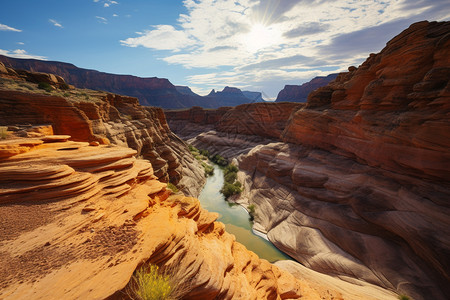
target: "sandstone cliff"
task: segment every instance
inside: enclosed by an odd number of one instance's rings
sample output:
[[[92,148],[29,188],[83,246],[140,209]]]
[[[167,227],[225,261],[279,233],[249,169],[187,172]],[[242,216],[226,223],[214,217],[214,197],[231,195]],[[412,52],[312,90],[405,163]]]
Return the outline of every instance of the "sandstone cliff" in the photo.
[[[135,158],[137,150],[116,146],[91,146],[86,142],[65,141],[71,136],[53,136],[42,139],[12,139],[0,142],[0,152],[4,158],[0,160],[0,289],[0,299],[83,299],[126,298],[126,286],[135,269],[144,262],[156,264],[162,267],[168,267],[179,280],[177,284],[186,286],[183,297],[187,299],[290,299],[306,298],[311,299],[331,299],[341,294],[309,287],[307,282],[295,279],[292,275],[263,260],[235,241],[234,237],[225,232],[223,224],[215,222],[217,214],[207,212],[201,208],[197,199],[173,194],[155,177],[149,161]]]
[[[278,94],[275,102],[282,102],[286,101],[293,102],[306,102],[309,94],[320,87],[326,86],[330,82],[336,78],[338,74],[337,73],[331,74],[327,76],[319,76],[314,78],[308,82],[301,85],[286,85]]]
[[[197,196],[204,180],[202,169],[189,152],[185,144],[169,130],[163,111],[159,108],[140,106],[136,98],[97,91],[73,89],[56,89],[58,81],[47,80],[55,86],[52,90],[46,91],[38,89],[36,85],[29,81],[30,74],[19,75],[15,70],[3,67],[3,73],[0,69],[0,93],[0,125],[28,124],[33,125],[50,124],[55,134],[68,134],[72,136],[72,140],[105,143],[111,143],[132,148],[137,150],[137,154],[151,161],[157,177],[164,182],[171,182],[178,185],[188,194]]]
[[[228,158],[236,158],[242,171],[238,177],[245,186],[239,202],[256,205],[256,228],[267,233],[273,243],[309,268],[353,282],[361,281],[372,283],[396,292],[406,294],[415,299],[445,299],[450,292],[450,261],[449,232],[450,166],[450,119],[450,75],[450,22],[420,22],[413,25],[389,42],[379,54],[372,54],[360,67],[350,67],[348,72],[339,74],[334,82],[311,93],[306,106],[295,110],[287,121],[281,134],[244,151],[240,151],[239,144],[266,138],[257,130],[239,136],[234,126],[210,129],[189,140],[199,148],[224,149],[223,136],[228,141],[226,151]],[[253,118],[247,116],[239,119],[242,128],[253,128]],[[226,122],[223,115],[219,123]]]

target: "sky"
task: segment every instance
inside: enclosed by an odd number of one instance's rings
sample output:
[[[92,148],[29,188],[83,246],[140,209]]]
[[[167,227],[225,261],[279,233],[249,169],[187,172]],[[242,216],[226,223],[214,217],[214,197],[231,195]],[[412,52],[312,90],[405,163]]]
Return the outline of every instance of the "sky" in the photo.
[[[450,5],[448,0],[332,0],[180,0],[0,0],[0,54],[20,58],[31,58],[72,63],[79,67],[117,74],[127,74],[142,77],[154,77],[167,78],[175,85],[186,85],[200,95],[208,94],[211,89],[221,90],[226,86],[238,87],[244,90],[263,92],[264,99],[274,99],[285,84],[301,84],[315,77],[347,70],[350,65],[358,66],[372,53],[378,53],[389,40],[417,21],[450,21]]]

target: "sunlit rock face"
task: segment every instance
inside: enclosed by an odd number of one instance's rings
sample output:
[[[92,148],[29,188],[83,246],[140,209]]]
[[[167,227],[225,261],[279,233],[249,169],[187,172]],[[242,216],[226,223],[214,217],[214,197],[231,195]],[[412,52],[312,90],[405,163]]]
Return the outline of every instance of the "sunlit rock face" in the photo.
[[[29,125],[47,124],[51,125],[55,134],[69,134],[76,141],[87,141],[103,143],[111,143],[135,149],[138,155],[151,161],[156,176],[162,181],[175,183],[189,195],[197,196],[204,182],[204,177],[202,168],[192,156],[184,142],[172,133],[167,125],[164,113],[160,108],[140,106],[136,98],[95,91],[71,89],[60,92],[45,93],[41,90],[34,91],[14,90],[5,83],[0,89],[0,125],[31,124]],[[27,83],[20,74],[13,74],[14,70],[9,69],[9,73],[1,75],[10,80]]]
[[[210,149],[224,149],[223,136],[227,142],[229,158],[236,158],[242,171],[239,176],[244,185],[244,191],[238,202],[256,205],[256,228],[267,232],[270,239],[280,248],[308,267],[350,281],[357,279],[408,295],[414,299],[445,299],[449,293],[450,267],[449,227],[450,171],[450,88],[449,84],[450,56],[450,22],[421,22],[415,24],[390,41],[379,54],[372,54],[360,67],[350,67],[348,72],[339,74],[336,80],[310,94],[306,106],[295,110],[286,123],[281,134],[243,151],[238,146],[267,137],[256,132],[238,135],[232,126],[205,132],[190,140],[199,147],[205,145]],[[240,118],[238,122],[245,123],[248,118]],[[245,129],[253,126],[239,126]]]
[[[226,232],[223,224],[215,221],[219,215],[202,210],[199,200],[166,190],[166,184],[157,180],[150,161],[135,158],[137,151],[129,148],[104,145],[90,145],[86,142],[67,141],[70,136],[57,135],[50,138],[28,138],[0,141],[0,215],[0,299],[104,299],[111,296],[115,299],[127,299],[127,284],[136,268],[145,261],[171,270],[170,274],[178,279],[175,284],[184,286],[183,299],[330,299],[341,296],[339,292],[324,293],[325,287],[318,289],[310,287],[306,281],[297,280],[291,275],[257,256],[235,241],[234,237]]]

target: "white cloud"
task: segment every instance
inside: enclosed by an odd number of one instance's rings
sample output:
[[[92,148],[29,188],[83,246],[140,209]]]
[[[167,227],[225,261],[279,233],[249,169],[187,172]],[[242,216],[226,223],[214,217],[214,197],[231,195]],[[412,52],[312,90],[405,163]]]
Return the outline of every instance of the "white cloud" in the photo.
[[[423,19],[434,20],[448,19],[450,15],[450,7],[446,0],[423,0],[419,2],[411,0],[332,0],[184,0],[183,4],[187,10],[187,14],[180,14],[176,24],[155,24],[152,29],[143,31],[136,37],[131,37],[120,41],[122,45],[132,47],[144,47],[157,50],[169,50],[169,52],[161,52],[162,60],[170,64],[178,64],[188,68],[211,68],[213,76],[207,74],[187,77],[189,83],[197,86],[196,90],[200,90],[202,84],[208,87],[233,84],[260,87],[264,84],[271,85],[270,78],[283,87],[282,81],[294,81],[300,84],[313,76],[322,75],[345,69],[350,65],[361,63],[369,53],[380,51],[387,41],[405,29],[409,24]],[[224,74],[217,70],[224,66],[233,73]]]
[[[47,60],[48,59],[44,56],[40,56],[36,55],[28,54],[25,50],[21,49],[12,50],[12,51],[0,49],[0,54],[3,55],[16,58],[33,59],[43,60]]]
[[[60,22],[57,21],[53,19],[49,19],[49,22],[53,24],[55,26],[60,28],[64,28],[63,27]]]
[[[22,32],[22,30],[18,29],[2,24],[0,24],[0,31],[7,31]]]
[[[116,14],[111,15],[114,17],[118,17],[118,15]]]
[[[111,5],[115,5],[120,4],[116,1],[110,0],[92,0],[96,3],[103,3],[103,7],[110,7]]]
[[[17,44],[21,45],[25,45],[25,43],[23,42],[17,42]]]
[[[100,16],[96,16],[97,19],[100,23],[107,24],[108,22],[109,21],[105,18]]]
[[[141,36],[134,38],[129,38],[125,40],[120,40],[121,44],[131,47],[143,46],[149,48],[160,50],[166,50],[179,51],[179,50],[190,46],[195,43],[192,38],[188,35],[186,35],[183,31],[177,30],[171,25],[157,25],[154,30],[147,30],[142,33],[141,32]]]

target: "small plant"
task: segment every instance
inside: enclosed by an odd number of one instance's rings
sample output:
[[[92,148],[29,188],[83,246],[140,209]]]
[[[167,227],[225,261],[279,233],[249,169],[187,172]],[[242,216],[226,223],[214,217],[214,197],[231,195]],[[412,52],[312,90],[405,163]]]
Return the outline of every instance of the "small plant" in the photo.
[[[398,295],[398,299],[401,300],[411,300],[409,296],[403,294],[399,294],[401,295]]]
[[[171,294],[173,287],[169,275],[164,274],[160,271],[158,266],[154,265],[149,265],[142,267],[136,271],[132,279],[131,284],[131,293],[130,293],[133,298],[143,300],[150,300],[171,299]]]
[[[173,184],[169,182],[167,185],[168,190],[169,189],[174,193],[178,193],[179,191],[179,189]]]
[[[247,206],[248,211],[250,216],[250,220],[253,221],[256,215],[256,208],[254,204],[251,204]]]
[[[70,88],[68,84],[66,83],[62,83],[64,84],[61,84],[60,88],[64,90],[68,90]]]
[[[41,89],[45,90],[47,92],[52,92],[53,90],[52,86],[49,83],[45,82],[39,82],[38,84],[38,88]]]
[[[0,139],[6,139],[8,134],[7,131],[7,127],[5,127],[1,126],[0,129]]]
[[[135,272],[128,285],[127,290],[127,295],[130,299],[149,300],[163,300],[168,299],[172,300],[181,299],[192,290],[192,278],[188,279],[179,267],[179,264],[174,264],[171,266],[161,268],[153,264],[147,265],[147,264],[135,271]]]
[[[201,163],[204,169],[205,175],[205,177],[212,176],[214,173],[214,168],[206,163],[204,162]]]
[[[69,97],[70,95],[70,93],[65,92],[63,95],[63,97]]]
[[[24,88],[28,89],[29,90],[34,90],[34,88],[28,84],[26,83],[19,83],[18,86]]]

